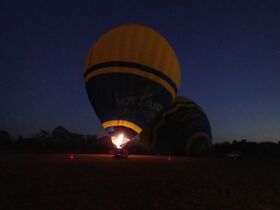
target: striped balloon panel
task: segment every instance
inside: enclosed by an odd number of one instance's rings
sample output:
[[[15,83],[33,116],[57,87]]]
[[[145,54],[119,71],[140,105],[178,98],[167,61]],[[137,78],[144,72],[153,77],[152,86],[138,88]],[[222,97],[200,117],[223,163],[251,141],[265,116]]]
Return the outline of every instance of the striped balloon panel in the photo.
[[[164,37],[152,28],[143,25],[131,24],[116,27],[99,38],[99,39],[90,50],[85,66],[85,71],[92,67],[92,66],[113,61],[124,61],[143,65],[157,70],[171,79],[175,83],[177,87],[179,86],[181,77],[180,66],[178,59],[172,47]]]

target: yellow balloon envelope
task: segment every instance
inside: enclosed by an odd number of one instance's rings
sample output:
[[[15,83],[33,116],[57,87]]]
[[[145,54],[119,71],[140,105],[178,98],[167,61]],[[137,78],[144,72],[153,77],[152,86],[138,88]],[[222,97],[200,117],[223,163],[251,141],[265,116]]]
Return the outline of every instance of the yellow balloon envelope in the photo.
[[[109,131],[115,132],[119,128],[127,128],[136,133],[140,133],[145,124],[149,123],[153,119],[165,108],[171,105],[180,83],[180,66],[176,54],[166,39],[153,29],[147,26],[132,24],[128,24],[116,28],[104,34],[93,46],[90,50],[85,66],[85,71],[84,76],[88,95],[95,110],[104,127]]]

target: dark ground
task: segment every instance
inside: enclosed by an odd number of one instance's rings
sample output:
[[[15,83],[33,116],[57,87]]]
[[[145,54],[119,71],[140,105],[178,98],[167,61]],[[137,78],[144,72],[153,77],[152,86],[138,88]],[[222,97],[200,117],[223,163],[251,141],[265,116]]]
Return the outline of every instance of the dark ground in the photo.
[[[280,160],[238,160],[218,159],[172,158],[169,162],[168,157],[138,156],[130,156],[128,160],[117,160],[107,155],[74,155],[74,159],[70,159],[70,155],[60,154],[22,154],[0,153],[0,209],[6,210],[13,209],[71,209],[75,210],[86,209],[119,209],[123,210],[130,209],[187,209],[194,210],[198,209],[205,210],[217,209],[224,210],[228,209],[253,210],[259,210],[280,209]]]

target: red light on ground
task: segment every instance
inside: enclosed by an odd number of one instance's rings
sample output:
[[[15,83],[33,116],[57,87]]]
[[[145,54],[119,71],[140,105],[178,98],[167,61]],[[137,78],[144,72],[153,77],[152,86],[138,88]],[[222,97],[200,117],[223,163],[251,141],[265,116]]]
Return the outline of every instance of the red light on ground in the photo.
[[[169,162],[171,159],[170,155],[168,158]]]
[[[70,159],[74,159],[74,155],[72,153],[70,156]]]

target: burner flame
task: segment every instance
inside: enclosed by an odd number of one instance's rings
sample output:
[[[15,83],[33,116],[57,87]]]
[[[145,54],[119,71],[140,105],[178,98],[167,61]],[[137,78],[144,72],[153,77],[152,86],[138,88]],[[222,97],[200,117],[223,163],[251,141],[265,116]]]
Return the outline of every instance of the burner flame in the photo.
[[[123,135],[125,134],[120,134],[116,137],[117,136],[112,136],[111,139],[112,143],[116,146],[117,149],[120,149],[127,144],[127,143],[131,140],[127,138]]]

